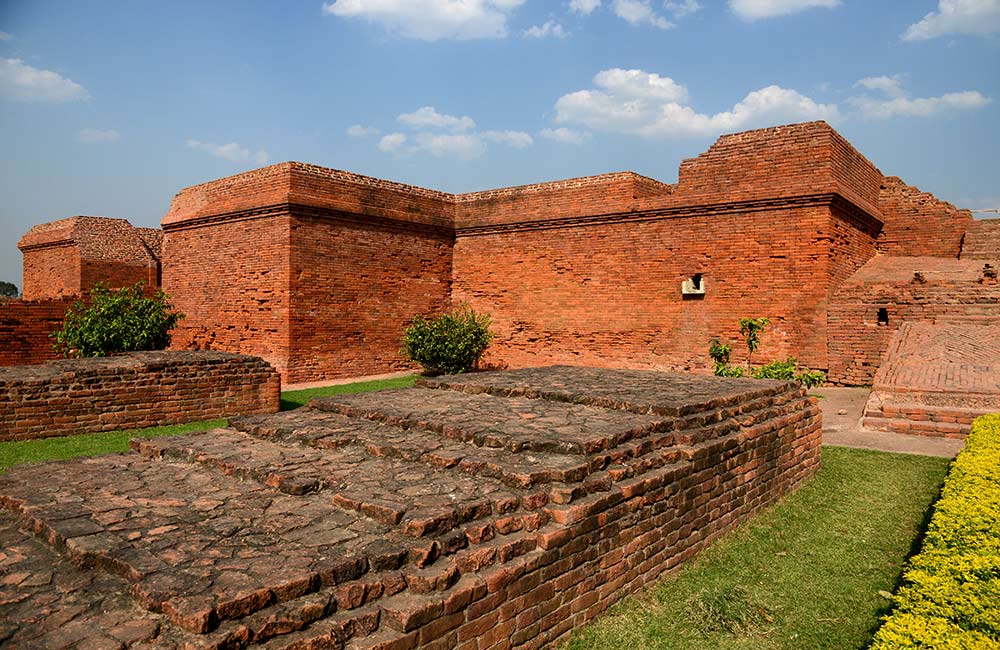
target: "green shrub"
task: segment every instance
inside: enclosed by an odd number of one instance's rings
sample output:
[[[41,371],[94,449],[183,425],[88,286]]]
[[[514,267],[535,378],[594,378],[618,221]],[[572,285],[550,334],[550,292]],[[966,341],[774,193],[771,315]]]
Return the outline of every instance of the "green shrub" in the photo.
[[[430,320],[418,315],[404,331],[403,348],[401,353],[411,360],[420,364],[429,374],[458,374],[475,368],[494,335],[489,329],[491,321],[489,314],[477,314],[470,306],[465,305]]]
[[[121,352],[165,349],[170,343],[170,331],[184,315],[172,310],[166,294],[158,289],[153,296],[145,296],[143,291],[144,283],[140,283],[111,292],[106,283],[97,283],[89,293],[89,303],[78,299],[68,309],[61,329],[51,335],[56,341],[54,348],[57,352],[66,356],[89,357],[103,356]]]
[[[958,456],[945,480],[941,498],[937,503],[920,553],[911,560],[905,573],[903,585],[893,597],[895,607],[875,636],[872,650],[907,648],[1000,650],[1000,472],[1000,414],[979,417],[974,423],[965,448]]]
[[[733,367],[730,363],[731,345],[721,343],[719,339],[715,338],[710,342],[709,353],[714,362],[714,373],[716,376],[731,377],[739,377],[743,376],[743,369],[739,367]]]
[[[784,360],[776,360],[753,369],[751,373],[752,377],[758,379],[768,379],[791,380],[795,377],[797,362],[794,357],[789,357]]]

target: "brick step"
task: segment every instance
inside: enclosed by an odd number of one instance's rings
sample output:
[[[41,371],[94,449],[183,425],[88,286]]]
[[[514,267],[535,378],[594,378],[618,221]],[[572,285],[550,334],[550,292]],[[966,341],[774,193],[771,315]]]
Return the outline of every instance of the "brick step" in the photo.
[[[893,418],[873,416],[864,416],[861,421],[861,426],[866,429],[927,436],[953,438],[965,438],[971,430],[971,424],[930,421],[914,421],[903,418]]]
[[[529,368],[499,372],[485,372],[417,379],[416,387],[460,391],[472,394],[485,393],[500,397],[523,397],[627,411],[640,414],[651,414],[675,417],[732,407],[757,398],[781,395],[789,385],[785,382],[732,378],[721,384],[716,378],[701,377],[685,373],[633,370],[615,370],[616,382],[608,385],[604,371],[592,368],[564,366],[557,366],[547,369]],[[559,379],[553,380],[552,370],[557,370]]]
[[[197,463],[233,476],[258,482],[295,495],[315,492],[339,508],[360,514],[388,527],[389,531],[416,538],[435,537],[476,522],[523,515],[544,506],[548,499],[545,491],[512,489],[489,477],[449,473],[435,466],[413,462],[390,456],[370,456],[362,446],[352,445],[320,450],[294,445],[281,445],[224,428],[198,434],[133,441],[133,448],[143,456]]]
[[[317,495],[289,496],[253,482],[244,482],[197,465],[176,465],[130,455],[100,457],[69,463],[18,466],[0,476],[1,505],[19,518],[20,524],[83,568],[104,570],[130,582],[132,594],[143,608],[163,613],[179,627],[201,635],[225,621],[244,618],[260,610],[329,587],[333,587],[406,560],[419,562],[419,549],[387,547],[389,528],[337,508]]]

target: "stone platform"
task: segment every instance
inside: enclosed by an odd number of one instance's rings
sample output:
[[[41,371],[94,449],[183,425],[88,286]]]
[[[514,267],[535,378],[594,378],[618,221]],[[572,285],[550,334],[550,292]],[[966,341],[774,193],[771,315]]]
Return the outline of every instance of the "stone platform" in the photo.
[[[695,554],[712,540],[796,487],[818,469],[821,419],[816,403],[793,383],[645,372],[556,367],[418,381],[417,388],[318,399],[296,412],[235,418],[227,428],[183,436],[133,441],[133,453],[14,467],[0,478],[0,645],[19,648],[128,649],[275,649],[535,648],[546,646]]]
[[[904,322],[891,342],[882,364],[876,375],[862,421],[864,428],[922,435],[963,438],[968,435],[973,420],[981,414],[1000,411],[1000,317],[967,317],[959,319],[941,319],[931,322]]]

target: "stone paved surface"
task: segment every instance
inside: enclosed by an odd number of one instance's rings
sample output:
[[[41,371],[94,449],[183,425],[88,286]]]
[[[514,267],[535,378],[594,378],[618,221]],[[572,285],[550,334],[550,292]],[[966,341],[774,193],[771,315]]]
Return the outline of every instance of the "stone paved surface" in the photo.
[[[890,344],[885,360],[877,373],[862,423],[866,428],[924,435],[963,437],[968,433],[973,419],[981,414],[1000,411],[1000,318],[943,319],[932,322],[909,322],[902,325]]]
[[[746,484],[733,461],[717,476],[709,454],[738,453],[740,440],[788,440],[789,450],[755,461],[748,450],[737,458],[782,487],[801,481],[777,474],[778,462],[791,462],[818,430],[818,412],[794,385],[780,382],[741,382],[673,375],[557,368],[464,377],[449,391],[441,380],[420,388],[315,400],[311,407],[287,413],[236,418],[228,428],[182,436],[133,441],[133,454],[14,467],[0,479],[0,580],[0,637],[6,647],[95,649],[100,648],[405,648],[439,643],[470,648],[489,637],[490,607],[526,642],[542,629],[502,608],[497,580],[511,578],[516,563],[568,542],[569,526],[581,526],[574,535],[612,524],[583,513],[606,508],[624,498],[670,482],[697,467],[717,478],[709,486]],[[676,507],[677,516],[694,517],[715,534],[739,520],[707,521],[707,510]],[[712,504],[759,504],[782,492],[754,487],[752,501],[733,500],[724,489]],[[587,607],[588,616],[605,606],[584,589],[563,607]],[[577,619],[551,612],[548,634],[557,639]],[[553,584],[530,583],[535,600],[559,603]],[[602,565],[624,556],[603,546]],[[535,386],[545,386],[554,399],[534,399]],[[678,494],[657,511],[671,515]],[[679,562],[686,538],[674,536]],[[499,631],[488,645],[510,642]],[[569,550],[592,558],[588,546]]]

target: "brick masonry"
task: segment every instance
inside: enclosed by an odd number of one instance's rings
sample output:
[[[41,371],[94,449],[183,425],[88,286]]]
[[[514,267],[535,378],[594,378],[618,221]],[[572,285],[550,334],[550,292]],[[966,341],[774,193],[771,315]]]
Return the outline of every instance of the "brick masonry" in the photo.
[[[9,366],[27,364],[35,364],[58,358],[53,346],[54,340],[50,335],[61,328],[66,311],[73,302],[72,298],[31,301],[16,299],[0,299],[0,366]]]
[[[1000,321],[1000,313],[991,318],[968,317],[904,323],[893,336],[883,362],[874,379],[872,391],[861,423],[867,428],[930,436],[967,437],[975,417],[1000,410]]]
[[[103,358],[53,361],[41,365],[0,368],[0,441],[20,440],[72,434],[147,427],[218,418],[243,413],[274,413],[280,408],[280,380],[276,371],[259,358],[219,352],[138,352]]]
[[[871,383],[893,336],[902,323],[909,321],[931,321],[944,317],[1000,317],[1000,284],[984,275],[985,261],[931,257],[901,257],[877,256],[837,289],[829,309],[829,347],[831,358],[829,377],[834,382],[851,385],[866,385]],[[885,310],[882,314],[887,322],[880,322],[880,310]],[[1000,266],[995,260],[993,267]]]
[[[258,355],[272,363],[287,381],[308,381],[383,372],[408,367],[399,354],[401,333],[409,318],[465,302],[494,315],[498,336],[488,360],[499,368],[564,363],[612,367],[708,370],[707,344],[715,336],[734,340],[739,318],[768,316],[773,324],[764,337],[760,359],[790,355],[844,383],[868,383],[888,340],[886,332],[868,327],[869,302],[848,303],[860,269],[876,256],[907,259],[915,254],[953,262],[965,243],[965,257],[990,255],[999,232],[953,206],[881,172],[826,123],[810,122],[722,136],[707,152],[681,163],[676,185],[625,172],[455,195],[296,162],[282,163],[185,189],[176,195],[162,223],[162,253],[151,243],[146,248],[163,258],[163,285],[185,317],[173,340],[176,348],[221,350]],[[73,291],[73,281],[61,288],[56,262],[45,262],[43,252],[86,237],[57,235],[69,226],[60,222],[37,227],[24,238],[26,273],[52,275],[53,291]],[[703,276],[708,289],[702,298],[685,299],[680,283],[696,274]],[[961,297],[947,296],[928,311],[962,312]],[[894,314],[889,322],[922,315],[886,298]],[[81,245],[64,250],[70,257],[87,248]],[[92,222],[107,229],[111,219]]]
[[[626,595],[638,591],[813,475],[819,464],[820,414],[815,402],[793,383],[579,368],[548,368],[423,381],[418,388],[315,400],[310,407],[277,415],[237,418],[228,427],[203,434],[133,441],[135,453],[11,469],[0,477],[0,562],[7,572],[0,584],[0,636],[15,647],[222,648],[484,649],[549,647]],[[70,623],[56,602],[74,606]]]
[[[963,244],[961,254],[962,259],[978,259],[1000,261],[1000,218],[986,219],[973,221],[968,227]]]

